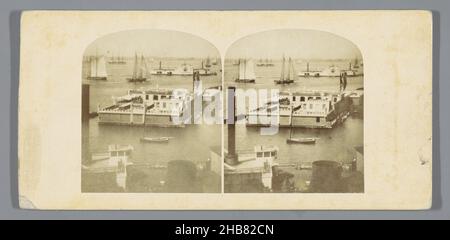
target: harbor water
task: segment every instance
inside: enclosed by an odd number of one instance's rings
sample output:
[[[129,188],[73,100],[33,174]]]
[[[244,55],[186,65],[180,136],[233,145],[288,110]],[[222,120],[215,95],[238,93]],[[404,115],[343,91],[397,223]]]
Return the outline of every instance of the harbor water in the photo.
[[[210,147],[220,147],[221,141],[221,126],[201,124],[193,125],[187,125],[183,128],[171,127],[146,127],[110,125],[104,125],[98,124],[98,118],[91,118],[89,126],[89,150],[90,154],[106,152],[109,144],[129,144],[133,146],[132,161],[135,163],[143,162],[157,165],[159,164],[163,165],[172,160],[188,160],[194,162],[204,162],[210,157]],[[83,80],[84,83],[89,83],[90,87],[90,112],[96,112],[98,106],[105,107],[113,104],[113,96],[116,97],[126,95],[129,89],[135,89],[164,88],[168,89],[178,88],[187,89],[192,92],[192,76],[160,76],[150,75],[146,82],[140,83],[128,83],[127,78],[131,77],[133,70],[133,61],[130,57],[125,64],[107,64],[108,80],[104,81],[86,80],[88,63],[84,63]],[[158,67],[161,60],[163,68],[176,68],[183,64],[189,64],[196,68],[201,68],[201,59],[155,59],[148,63],[151,70]],[[217,65],[212,65],[211,70],[217,72],[217,75],[207,76],[201,76],[203,89],[216,86],[221,85],[221,80],[220,63]],[[168,143],[144,143],[139,140],[143,137],[172,137]]]
[[[166,166],[168,162],[175,160],[186,160],[196,163],[202,163],[208,159],[212,148],[220,148],[222,141],[222,125],[191,124],[181,128],[175,127],[165,127],[104,125],[98,124],[98,118],[90,118],[89,123],[89,155],[108,151],[108,145],[115,144],[132,145],[134,149],[131,158],[131,162]],[[345,121],[331,129],[279,128],[278,133],[274,135],[261,135],[259,128],[237,124],[236,129],[236,148],[239,154],[252,153],[255,145],[277,146],[279,150],[278,155],[278,162],[284,164],[311,163],[318,160],[332,160],[344,163],[352,161],[354,157],[354,147],[363,145],[364,137],[363,116],[350,115]],[[166,88],[171,89],[178,88],[192,90],[192,76],[159,76],[151,75],[144,83],[131,83],[126,80],[131,77],[133,69],[133,61],[130,57],[125,64],[107,64],[108,81],[87,80],[87,61],[83,68],[83,83],[90,84],[90,112],[96,112],[98,107],[106,107],[113,104],[113,98],[125,95],[129,89],[135,89]],[[281,60],[272,60],[273,66],[255,66],[256,83],[235,83],[238,73],[238,66],[234,65],[235,60],[225,61],[224,76],[224,82],[226,86],[232,85],[244,89],[274,89],[294,91],[314,90],[325,91],[339,91],[339,77],[296,77],[294,84],[284,85],[276,85],[273,80],[279,80],[281,75]],[[162,61],[162,68],[176,68],[186,63],[196,68],[201,68],[201,59],[154,59],[148,63],[150,69],[159,68],[159,61]],[[319,71],[333,65],[343,70],[348,69],[350,60],[341,60],[337,61],[309,61],[309,69]],[[222,85],[221,78],[221,69],[220,64],[210,67],[218,75],[208,76],[201,76],[202,85],[203,89]],[[318,139],[315,144],[287,144],[286,140],[290,134],[291,130],[293,138],[313,137]],[[363,89],[363,76],[348,77],[347,91]],[[146,143],[139,140],[144,137],[172,137],[168,143]],[[306,70],[306,61],[294,60],[294,68],[297,73]],[[309,179],[310,171],[300,173],[305,175],[301,179]],[[225,127],[223,138],[227,140],[228,135]],[[158,180],[165,178],[162,173]],[[224,149],[228,148],[226,140]]]
[[[281,163],[310,163],[317,160],[332,160],[342,162],[348,162],[352,160],[354,156],[354,147],[363,145],[363,120],[362,116],[351,115],[347,120],[331,129],[317,129],[293,128],[292,138],[314,137],[318,139],[315,144],[287,144],[285,139],[289,139],[290,129],[285,127],[279,129],[278,133],[274,135],[261,135],[259,128],[253,127],[247,127],[241,124],[236,125],[236,147],[237,151],[243,154],[252,152],[255,145],[271,145],[279,147],[278,160]],[[278,89],[281,91],[289,91],[293,92],[307,90],[334,91],[339,91],[339,77],[296,77],[295,83],[286,85],[275,85],[274,80],[280,79],[281,73],[281,60],[272,60],[273,66],[255,67],[256,83],[235,83],[235,80],[238,75],[238,66],[232,64],[237,60],[225,61],[224,81],[226,85],[244,89]],[[319,71],[333,65],[343,70],[348,69],[350,60],[325,61],[309,61],[309,69]],[[363,88],[363,76],[356,77],[348,77],[348,83],[346,91],[356,90]],[[306,71],[306,61],[296,60],[294,66],[295,72]],[[226,140],[224,148],[228,148]],[[225,129],[225,138],[227,138],[227,132]]]

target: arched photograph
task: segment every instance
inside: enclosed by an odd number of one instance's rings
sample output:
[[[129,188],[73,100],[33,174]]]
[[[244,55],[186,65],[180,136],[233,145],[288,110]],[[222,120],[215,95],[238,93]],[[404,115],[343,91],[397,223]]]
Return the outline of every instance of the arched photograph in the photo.
[[[253,34],[239,39],[228,48],[225,58],[224,77],[228,100],[227,110],[228,116],[228,123],[225,129],[225,140],[224,191],[229,193],[256,192],[279,193],[319,193],[334,192],[347,193],[364,192],[363,127],[364,66],[363,57],[357,46],[350,41],[337,35],[321,31],[294,29],[280,29]]]
[[[212,44],[202,38],[189,34],[175,31],[142,29],[117,32],[98,38],[87,47],[83,55],[82,86],[82,192],[155,192],[159,193],[172,192],[212,193],[221,191],[222,162],[221,157],[221,124],[216,115],[219,111],[222,82],[221,78],[222,74],[221,59],[218,51]]]

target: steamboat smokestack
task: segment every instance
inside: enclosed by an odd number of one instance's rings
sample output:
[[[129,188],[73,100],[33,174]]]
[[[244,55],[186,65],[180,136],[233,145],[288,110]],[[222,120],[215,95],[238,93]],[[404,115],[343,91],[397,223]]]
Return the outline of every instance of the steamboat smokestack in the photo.
[[[87,121],[89,121],[89,110],[90,98],[89,100],[90,94],[90,86],[87,84],[82,84],[82,122]]]
[[[225,158],[225,162],[228,164],[233,165],[237,164],[237,159],[235,143],[235,126],[236,118],[235,111],[236,113],[235,92],[236,88],[232,86],[230,86],[227,90],[227,118],[228,140],[228,153],[226,157]]]
[[[82,110],[81,114],[82,122],[82,162],[87,164],[90,160],[89,151],[89,121],[90,115],[89,111],[90,99],[90,86],[87,84],[82,84],[82,101],[81,105]]]

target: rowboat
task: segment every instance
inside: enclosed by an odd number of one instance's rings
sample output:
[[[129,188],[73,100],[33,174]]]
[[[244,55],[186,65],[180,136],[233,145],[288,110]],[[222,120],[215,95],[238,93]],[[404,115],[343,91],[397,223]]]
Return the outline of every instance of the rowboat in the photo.
[[[293,112],[299,108],[300,107],[292,107],[291,110],[291,120],[289,138],[285,141],[289,144],[315,144],[315,143],[318,138],[309,137],[299,138],[293,138],[293,133],[292,122]]]
[[[286,141],[287,143],[292,144],[315,144],[317,139],[315,138],[288,138]]]
[[[160,143],[164,143],[168,142],[170,138],[173,138],[171,137],[144,137],[139,140],[142,142],[149,142]]]

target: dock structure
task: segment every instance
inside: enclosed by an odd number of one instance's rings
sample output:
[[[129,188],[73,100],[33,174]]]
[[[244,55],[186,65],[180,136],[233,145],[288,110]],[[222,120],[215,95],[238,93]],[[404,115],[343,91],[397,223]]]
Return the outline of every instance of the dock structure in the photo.
[[[189,106],[191,98],[187,90],[182,90],[178,89],[174,90],[168,89],[161,89],[135,90],[133,89],[128,91],[127,95],[115,99],[115,102],[111,105],[103,108],[99,107],[97,112],[100,125],[101,124],[136,125],[171,126],[184,126],[184,122],[180,120],[184,117],[184,112]],[[178,117],[180,121],[174,121],[174,117]]]
[[[261,122],[261,117],[267,118],[271,113],[270,109],[277,106],[279,110],[275,114],[279,114],[279,127],[286,127],[321,128],[332,128],[336,125],[344,121],[354,109],[360,109],[362,105],[361,103],[363,94],[352,94],[344,92],[307,91],[309,92],[280,92],[278,102],[268,102],[265,106],[257,108],[250,109],[246,116],[247,120],[246,125],[251,127],[254,126],[258,127],[268,125]]]

